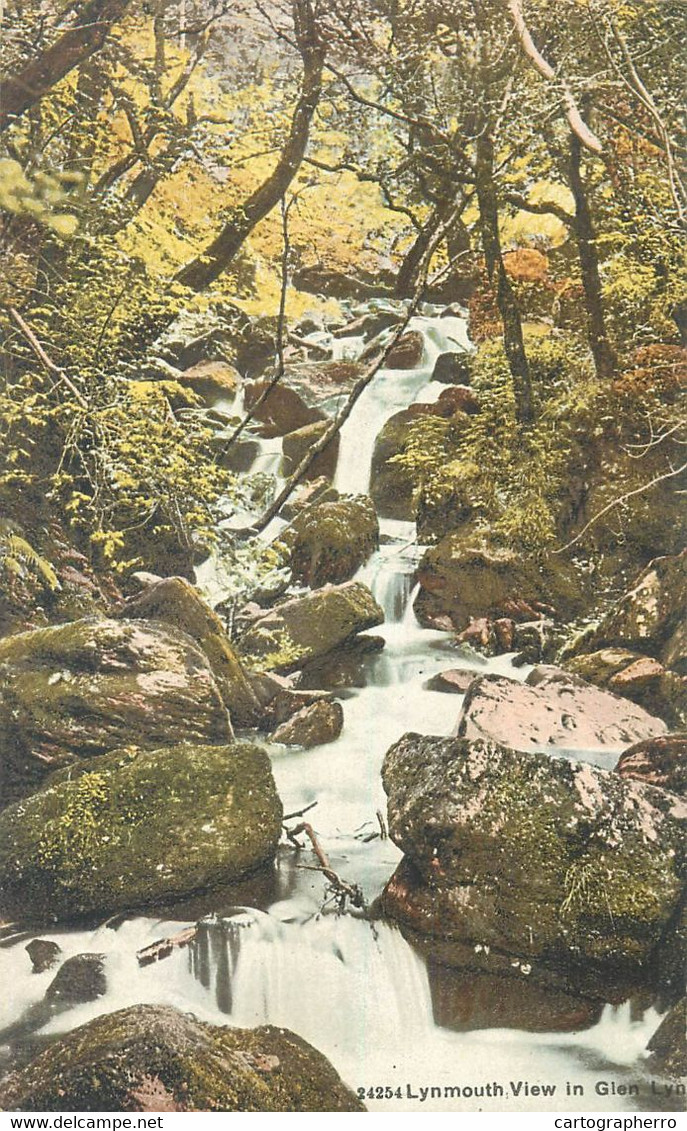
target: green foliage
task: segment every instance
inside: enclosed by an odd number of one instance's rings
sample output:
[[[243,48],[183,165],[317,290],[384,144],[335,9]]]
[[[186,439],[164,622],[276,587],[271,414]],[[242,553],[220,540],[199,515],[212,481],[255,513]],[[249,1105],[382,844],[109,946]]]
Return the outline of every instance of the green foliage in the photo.
[[[69,205],[70,191],[82,180],[79,174],[56,171],[40,171],[29,177],[19,162],[10,158],[0,158],[0,210],[17,215],[26,214],[61,237],[73,236],[78,226],[78,218],[73,214],[63,209]]]
[[[8,524],[0,520],[0,578],[4,575],[10,588],[17,579],[24,579],[29,575],[35,577],[46,588],[52,591],[59,589],[59,582],[51,563],[37,552],[28,541],[10,528]]]

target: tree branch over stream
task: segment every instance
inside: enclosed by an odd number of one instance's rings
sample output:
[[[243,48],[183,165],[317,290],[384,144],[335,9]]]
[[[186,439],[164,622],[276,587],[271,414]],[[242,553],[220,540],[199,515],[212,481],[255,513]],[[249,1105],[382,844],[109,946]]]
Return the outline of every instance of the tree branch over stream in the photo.
[[[417,308],[427,285],[427,279],[430,263],[435,252],[454,222],[462,206],[461,201],[439,225],[423,256],[419,281],[405,317],[395,331],[379,357],[370,363],[353,388],[343,409],[325,430],[319,440],[312,445],[284,486],[260,518],[254,524],[231,532],[237,537],[252,537],[264,530],[271,520],[275,517],[318,455],[324,451],[346,422],[361,395],[384,365],[387,358],[401,338]]]

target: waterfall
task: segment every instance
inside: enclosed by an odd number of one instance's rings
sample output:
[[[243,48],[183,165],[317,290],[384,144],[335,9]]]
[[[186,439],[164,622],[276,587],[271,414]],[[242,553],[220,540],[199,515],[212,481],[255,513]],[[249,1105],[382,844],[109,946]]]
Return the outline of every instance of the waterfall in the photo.
[[[424,962],[392,924],[323,912],[327,884],[307,846],[297,851],[291,844],[280,850],[270,897],[256,883],[253,906],[228,908],[216,892],[202,898],[207,913],[191,946],[149,966],[139,967],[135,952],[189,924],[139,917],[92,931],[60,931],[44,934],[62,947],[64,958],[87,951],[105,954],[106,995],[53,1017],[40,1032],[61,1033],[95,1017],[139,1002],[170,1004],[212,1023],[252,1026],[268,1023],[290,1028],[320,1049],[352,1086],[364,1088],[369,1109],[390,1110],[388,1101],[367,1090],[381,1084],[400,1091],[396,1111],[440,1111],[511,1110],[592,1111],[636,1110],[632,1095],[599,1095],[594,1084],[600,1078],[641,1078],[641,1053],[660,1019],[653,1009],[635,1022],[628,1006],[606,1008],[597,1024],[577,1033],[528,1032],[514,1028],[470,1029],[456,1033],[434,1023],[430,978]],[[272,747],[275,782],[287,812],[297,812],[316,801],[309,817],[335,871],[362,888],[369,905],[380,893],[402,856],[392,840],[382,838],[376,814],[387,809],[379,771],[386,750],[406,732],[450,735],[460,710],[461,697],[427,689],[432,676],[454,665],[525,679],[528,667],[513,668],[509,657],[458,659],[450,634],[421,628],[414,615],[415,571],[423,548],[416,545],[414,523],[381,521],[382,545],[356,576],[370,586],[385,615],[385,623],[371,632],[384,638],[385,646],[360,660],[360,679],[343,693],[345,726],[337,741],[307,750]],[[442,388],[430,383],[435,358],[442,350],[468,348],[464,320],[420,315],[409,323],[424,334],[423,364],[414,371],[381,370],[359,400],[342,431],[337,487],[343,491],[367,491],[374,440],[386,419],[421,395],[430,401]],[[12,987],[12,996],[0,1001],[0,1027],[10,1026],[41,1001],[56,970],[34,975],[21,938],[0,944],[0,983]],[[197,571],[211,603],[221,600],[222,576],[215,557]],[[252,470],[277,473],[281,440],[263,441]],[[520,1081],[549,1082],[554,1091],[545,1097],[513,1099],[512,1088]],[[338,357],[350,356],[361,349],[362,339],[330,339]],[[419,1089],[429,1084],[450,1092],[420,1100]],[[564,1090],[570,1079],[585,1090],[571,1101]],[[275,518],[265,536],[276,533],[284,523]]]

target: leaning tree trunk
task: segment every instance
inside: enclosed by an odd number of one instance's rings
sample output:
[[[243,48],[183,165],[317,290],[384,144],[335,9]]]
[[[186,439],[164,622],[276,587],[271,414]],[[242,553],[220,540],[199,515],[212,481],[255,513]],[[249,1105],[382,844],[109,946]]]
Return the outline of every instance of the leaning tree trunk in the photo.
[[[524,344],[522,325],[518,304],[504,265],[499,230],[498,204],[493,171],[494,161],[492,141],[487,129],[483,129],[476,142],[475,176],[483,248],[488,276],[496,297],[497,304],[502,321],[504,346],[514,386],[517,418],[520,423],[527,423],[533,419],[532,393],[529,367]]]
[[[90,0],[81,9],[73,25],[67,30],[49,47],[32,58],[19,73],[11,77],[0,77],[0,131],[4,130],[46,95],[59,81],[103,46],[113,23],[119,20],[132,0]]]
[[[596,243],[596,235],[581,168],[582,144],[575,132],[570,134],[570,153],[568,165],[569,181],[575,204],[575,230],[582,283],[584,292],[589,342],[597,376],[602,379],[612,378],[616,365],[616,358],[609,340],[605,324],[603,299]]]
[[[292,120],[288,138],[274,171],[232,215],[219,233],[200,254],[177,273],[175,281],[195,291],[202,291],[224,272],[256,225],[276,206],[285,193],[301,165],[307,146],[311,121],[320,97],[325,53],[324,47],[318,35],[310,0],[293,0],[294,27],[304,67],[300,95]]]

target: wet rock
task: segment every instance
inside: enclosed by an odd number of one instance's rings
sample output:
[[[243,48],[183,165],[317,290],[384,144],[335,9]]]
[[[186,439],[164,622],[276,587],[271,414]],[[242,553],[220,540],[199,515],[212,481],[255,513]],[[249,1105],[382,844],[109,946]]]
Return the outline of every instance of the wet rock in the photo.
[[[58,961],[62,951],[59,945],[51,940],[41,939],[33,939],[25,948],[28,954],[32,964],[33,972],[39,974],[53,967]]]
[[[616,766],[616,771],[624,777],[631,778],[666,789],[687,797],[687,732],[680,732],[661,736],[636,743],[623,752]]]
[[[265,717],[268,722],[270,729],[279,726],[307,707],[323,701],[329,702],[332,698],[331,692],[320,689],[308,689],[285,687],[277,692],[271,700],[267,708]]]
[[[94,1000],[104,995],[107,990],[107,982],[104,965],[104,954],[84,953],[71,957],[65,961],[46,990],[46,1000],[50,1003],[56,1003],[65,1008]]]
[[[269,737],[272,742],[309,748],[331,742],[338,738],[343,728],[344,717],[343,708],[339,702],[327,700],[320,700],[305,706],[278,727]]]
[[[241,383],[241,375],[234,366],[225,361],[203,361],[183,371],[178,378],[179,383],[184,387],[188,387],[201,398],[206,404],[211,405],[218,400],[233,398]]]
[[[532,620],[532,610],[550,615],[553,609],[559,618],[567,620],[581,610],[583,602],[582,586],[572,566],[561,558],[531,558],[493,543],[486,532],[471,525],[448,535],[426,552],[417,571],[421,589],[415,604],[415,612],[423,625],[432,617],[446,615],[458,631],[464,630],[472,618],[485,617],[495,619],[506,615],[522,621]]]
[[[539,980],[539,966],[553,970],[572,987],[594,974],[607,982],[642,980],[652,975],[652,957],[679,903],[683,886],[683,830],[687,807],[676,795],[583,763],[514,751],[491,741],[438,738],[409,734],[388,750],[383,767],[391,836],[406,856],[381,897],[385,913],[441,946],[441,960],[451,965],[472,964],[497,952],[513,974]]]
[[[463,352],[444,352],[437,357],[432,375],[432,380],[441,383],[451,385],[458,384],[469,385],[471,381],[471,376],[469,355]]]
[[[141,747],[158,747],[169,742],[227,742],[232,733],[228,714],[207,658],[191,637],[172,627],[148,622],[88,619],[14,636],[0,642],[0,792],[6,804],[34,790],[51,770],[112,750],[134,738]]]
[[[544,665],[534,668],[523,684],[498,675],[484,675],[474,682],[466,696],[455,730],[456,737],[471,739],[484,738],[507,744],[518,750],[527,751],[556,746],[568,750],[595,750],[601,752],[620,752],[630,743],[663,734],[666,729],[665,724],[639,707],[553,667]]]
[[[315,589],[327,583],[338,584],[349,581],[379,546],[379,524],[373,504],[367,496],[347,496],[333,502],[315,503],[299,514],[283,538],[290,551],[290,564],[295,581]]]
[[[288,521],[292,520],[306,507],[314,503],[334,502],[340,498],[339,493],[332,485],[328,476],[321,476],[315,479],[302,483],[284,504],[280,512],[281,517]]]
[[[304,427],[324,418],[324,413],[307,405],[299,393],[282,381],[271,388],[269,381],[261,380],[246,383],[244,390],[246,410],[254,410],[254,419],[262,425],[260,429],[262,435],[267,438],[274,438]],[[267,395],[257,408],[257,402],[268,389]]]
[[[167,1006],[139,1005],[97,1018],[60,1038],[32,1062],[6,1079],[0,1088],[0,1105],[4,1110],[74,1112],[253,1111],[308,1112],[364,1111],[363,1105],[342,1081],[325,1057],[289,1030],[265,1026],[250,1030],[212,1026]]]
[[[281,471],[286,478],[292,475],[304,457],[321,438],[330,424],[325,421],[320,421],[295,429],[283,437]],[[323,451],[315,457],[303,476],[304,480],[317,480],[323,477],[329,480],[333,479],[336,471],[340,441],[338,432]]]
[[[683,998],[666,1015],[647,1045],[647,1050],[649,1054],[647,1066],[652,1073],[660,1076],[682,1080],[687,1074],[687,1042],[686,1038],[687,1018],[687,999]]]
[[[260,715],[260,705],[237,654],[228,637],[221,621],[187,580],[178,577],[163,579],[149,586],[139,595],[127,601],[119,615],[127,620],[138,619],[161,622],[183,632],[194,640],[206,656],[221,695],[234,723],[240,726],[252,726]]]
[[[448,669],[439,673],[426,682],[426,688],[430,690],[446,692],[464,695],[474,680],[479,677],[479,672],[473,670],[457,668],[459,669]]]
[[[303,668],[299,682],[299,689],[311,689],[326,688],[331,690],[354,687],[359,688],[367,686],[371,679],[368,661],[369,657],[383,650],[385,643],[384,637],[365,635],[353,638],[331,652],[308,663]]]
[[[391,311],[371,311],[363,314],[333,332],[333,336],[338,339],[352,336],[357,337],[363,337],[368,340],[377,336],[385,330],[392,328],[400,323],[400,315]]]
[[[240,646],[243,655],[263,662],[269,658],[269,667],[277,671],[296,670],[315,658],[325,655],[361,632],[384,622],[384,614],[367,587],[359,582],[351,581],[339,586],[328,585],[308,595],[287,601],[253,623],[241,637]]]
[[[288,364],[285,376],[287,384],[300,395],[306,405],[317,409],[324,415],[330,418],[337,414],[343,399],[349,394],[364,371],[364,366],[357,361],[341,360],[325,360]]]
[[[394,415],[386,422],[376,438],[371,464],[370,493],[380,517],[411,521],[414,517],[414,498],[417,485],[416,478],[411,470],[391,461],[404,451],[410,437],[409,426],[416,416],[405,409]]]
[[[247,473],[253,465],[260,452],[260,443],[258,439],[240,438],[228,445],[227,438],[223,436],[217,440],[216,448],[218,453],[216,457],[219,466],[233,471],[237,473]]]
[[[267,755],[257,746],[246,744],[211,746],[186,744],[148,752],[132,746],[85,762],[54,775],[40,792],[0,813],[0,890],[9,909],[32,907],[58,920],[96,912],[104,915],[131,908],[170,900],[240,878],[272,860],[280,834],[282,811]]]
[[[384,368],[391,369],[406,370],[417,369],[422,363],[424,355],[424,337],[419,331],[406,331],[399,339],[389,352],[384,361]],[[361,354],[361,362],[370,361],[377,357],[381,357],[389,339],[389,334],[384,334],[372,339]]]
[[[429,974],[435,1024],[461,1033],[494,1028],[510,1028],[532,1032],[574,1032],[591,1027],[599,1021],[603,1008],[603,1002],[542,985],[527,976],[490,975],[473,970],[466,971],[430,962]]]

